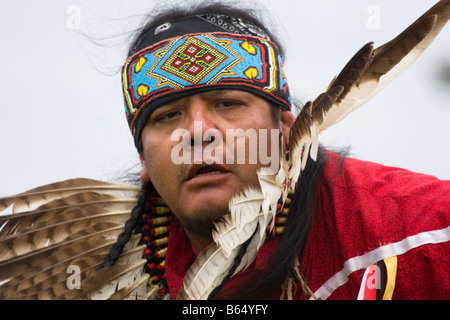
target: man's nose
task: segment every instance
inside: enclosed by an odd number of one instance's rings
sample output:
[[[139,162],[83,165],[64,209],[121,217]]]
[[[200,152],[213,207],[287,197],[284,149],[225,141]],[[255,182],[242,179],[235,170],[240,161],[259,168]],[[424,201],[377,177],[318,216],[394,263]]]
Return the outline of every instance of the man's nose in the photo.
[[[214,137],[211,135],[211,131],[217,129],[213,115],[211,111],[207,107],[203,106],[196,106],[191,109],[190,115],[188,118],[188,127],[187,129],[190,135],[191,139],[191,147],[198,145],[207,144],[210,142],[214,141]]]
[[[200,105],[191,107],[188,113],[186,128],[187,130],[185,134],[189,136],[183,138],[185,150],[191,153],[193,163],[199,164],[203,163],[203,151],[206,147],[208,145],[213,142],[217,131],[213,114],[206,106],[200,104]]]

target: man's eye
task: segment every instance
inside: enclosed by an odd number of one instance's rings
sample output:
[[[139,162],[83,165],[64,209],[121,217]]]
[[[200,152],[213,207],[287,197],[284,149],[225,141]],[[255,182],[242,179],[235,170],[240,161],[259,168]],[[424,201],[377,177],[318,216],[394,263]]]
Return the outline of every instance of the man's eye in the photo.
[[[167,112],[157,117],[156,119],[157,123],[158,121],[162,121],[169,120],[175,117],[179,114],[179,111],[169,111],[171,112]]]
[[[217,102],[216,107],[225,107],[223,108],[235,107],[241,105],[241,103],[233,101],[222,101],[218,103]]]

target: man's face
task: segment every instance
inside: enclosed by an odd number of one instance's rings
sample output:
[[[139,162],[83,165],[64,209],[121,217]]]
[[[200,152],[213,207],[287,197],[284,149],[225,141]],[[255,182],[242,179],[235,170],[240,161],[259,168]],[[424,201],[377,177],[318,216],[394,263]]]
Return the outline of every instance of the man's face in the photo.
[[[258,186],[257,168],[271,164],[261,164],[259,155],[263,152],[270,155],[272,144],[278,144],[278,134],[272,140],[271,131],[285,126],[283,121],[275,123],[271,115],[270,105],[266,100],[248,92],[236,90],[214,90],[185,97],[158,108],[151,115],[142,133],[143,152],[140,158],[142,163],[141,180],[152,182],[155,188],[186,229],[198,235],[210,234],[212,222],[229,212],[228,205],[232,195],[244,190],[249,185]],[[238,148],[242,148],[242,141],[245,145],[245,159],[237,159],[239,152]],[[259,145],[263,130],[266,134],[266,145]],[[258,143],[255,147],[255,136],[238,134],[240,132],[255,133]],[[227,133],[234,132],[237,138],[226,140]],[[255,149],[257,153],[255,160]]]

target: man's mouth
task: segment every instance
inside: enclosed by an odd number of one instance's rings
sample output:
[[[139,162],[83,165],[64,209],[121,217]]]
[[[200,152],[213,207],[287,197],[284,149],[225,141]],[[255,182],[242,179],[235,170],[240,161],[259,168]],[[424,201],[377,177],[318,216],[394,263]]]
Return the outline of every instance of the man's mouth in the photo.
[[[194,165],[193,165],[189,168],[187,176],[186,181],[203,176],[210,176],[223,174],[229,172],[225,167],[217,164],[210,165],[202,164],[196,164]]]
[[[196,177],[204,175],[211,175],[220,174],[224,172],[225,171],[218,170],[212,169],[214,168],[202,168],[193,176]]]

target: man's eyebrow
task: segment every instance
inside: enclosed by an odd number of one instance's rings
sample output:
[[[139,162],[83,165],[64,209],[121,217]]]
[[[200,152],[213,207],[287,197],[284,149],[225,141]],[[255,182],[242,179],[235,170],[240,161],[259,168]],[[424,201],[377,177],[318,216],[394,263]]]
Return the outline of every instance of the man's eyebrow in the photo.
[[[230,92],[234,91],[236,90],[224,89],[213,89],[215,90],[210,90],[203,93],[205,96],[213,98],[219,96],[224,95]]]

